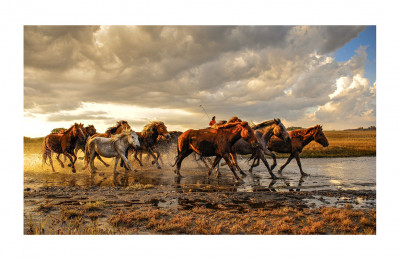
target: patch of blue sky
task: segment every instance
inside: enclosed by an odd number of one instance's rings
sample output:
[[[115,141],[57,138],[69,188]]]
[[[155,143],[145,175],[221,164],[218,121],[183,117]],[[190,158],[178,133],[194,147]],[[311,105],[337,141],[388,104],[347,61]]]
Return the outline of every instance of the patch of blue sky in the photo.
[[[334,54],[335,59],[339,62],[348,61],[351,57],[355,55],[355,51],[361,46],[366,46],[367,56],[367,60],[365,66],[365,75],[370,81],[371,86],[376,80],[376,26],[367,26],[365,30],[361,32],[357,38],[355,38],[344,46],[336,51]]]

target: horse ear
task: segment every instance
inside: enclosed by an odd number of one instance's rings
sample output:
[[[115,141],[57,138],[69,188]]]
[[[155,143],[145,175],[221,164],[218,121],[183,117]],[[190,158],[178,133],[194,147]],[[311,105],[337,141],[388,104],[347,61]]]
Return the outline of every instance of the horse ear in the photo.
[[[278,122],[276,118],[274,118],[275,125],[276,124],[278,124]]]

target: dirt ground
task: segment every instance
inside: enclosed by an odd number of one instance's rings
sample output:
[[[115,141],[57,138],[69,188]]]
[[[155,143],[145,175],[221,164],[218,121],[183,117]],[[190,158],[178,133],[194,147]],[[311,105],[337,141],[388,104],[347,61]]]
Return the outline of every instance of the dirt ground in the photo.
[[[186,177],[179,181],[170,171],[154,169],[150,167],[138,173],[121,173],[116,177],[109,170],[93,174],[83,172],[74,174],[65,172],[53,173],[45,172],[41,173],[25,171],[24,176],[24,234],[31,234],[376,234],[376,213],[375,206],[376,192],[372,190],[325,190],[303,191],[295,187],[286,190],[276,189],[273,185],[256,187],[250,192],[241,192],[241,183],[236,183],[229,172],[224,172],[220,178],[213,177],[206,179],[204,172],[190,174],[186,171]]]

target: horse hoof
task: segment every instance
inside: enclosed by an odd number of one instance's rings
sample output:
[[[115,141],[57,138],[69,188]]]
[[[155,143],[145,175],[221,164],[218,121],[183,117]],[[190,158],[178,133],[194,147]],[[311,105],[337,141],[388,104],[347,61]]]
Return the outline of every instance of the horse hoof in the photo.
[[[157,169],[161,169],[161,166],[157,166]]]
[[[76,173],[76,170],[74,169],[71,170],[73,171],[71,172]]]
[[[139,171],[135,169],[132,171],[136,173]]]
[[[300,174],[303,176],[309,176],[311,175],[304,172]]]
[[[247,174],[243,172],[240,172],[242,176],[247,176]]]
[[[105,167],[109,167],[110,165],[109,164],[105,164]]]
[[[237,178],[236,181],[239,183],[243,183],[244,182],[241,178]]]

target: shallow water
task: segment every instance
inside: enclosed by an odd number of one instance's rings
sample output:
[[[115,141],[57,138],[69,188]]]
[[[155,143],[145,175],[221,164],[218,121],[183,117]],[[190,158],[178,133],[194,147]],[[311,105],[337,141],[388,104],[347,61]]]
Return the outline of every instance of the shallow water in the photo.
[[[53,162],[58,173],[51,173],[49,166],[37,168],[39,161],[36,157],[28,156],[25,160],[25,171],[24,178],[25,188],[36,188],[46,186],[128,186],[134,183],[185,187],[194,191],[206,190],[211,191],[228,190],[242,192],[265,191],[304,191],[327,190],[337,191],[344,190],[363,190],[376,191],[376,157],[338,158],[307,158],[301,159],[303,170],[310,176],[301,177],[296,161],[294,160],[285,168],[281,175],[277,175],[277,170],[287,159],[278,159],[278,166],[273,170],[279,179],[272,180],[264,165],[254,168],[252,175],[248,171],[249,167],[245,159],[239,159],[239,164],[248,176],[242,176],[243,182],[239,183],[234,180],[233,175],[226,166],[221,166],[221,176],[217,177],[214,172],[209,179],[206,175],[207,169],[189,160],[183,162],[181,172],[183,178],[177,179],[171,167],[166,163],[161,170],[148,163],[143,167],[133,164],[139,173],[132,173],[124,174],[122,169],[118,170],[122,173],[115,178],[112,172],[113,161],[109,160],[111,166],[107,168],[96,163],[99,170],[96,174],[90,174],[86,171],[82,171],[82,161],[78,160],[76,167],[78,172],[74,175],[69,167],[61,169],[57,162]]]

